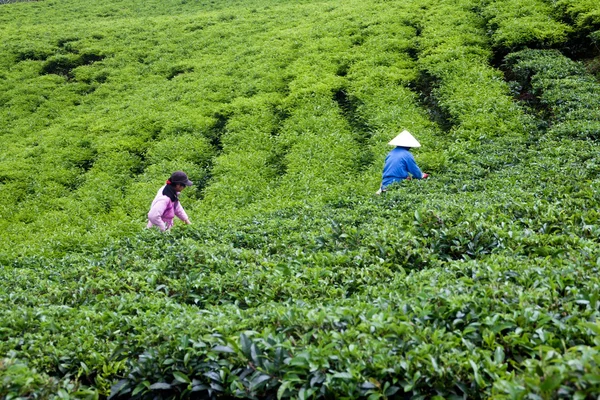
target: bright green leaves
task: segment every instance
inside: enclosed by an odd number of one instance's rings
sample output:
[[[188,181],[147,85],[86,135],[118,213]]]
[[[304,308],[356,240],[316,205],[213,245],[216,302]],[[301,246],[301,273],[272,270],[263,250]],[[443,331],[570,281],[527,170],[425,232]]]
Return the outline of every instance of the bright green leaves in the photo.
[[[43,373],[38,373],[35,368],[31,368],[26,364],[13,358],[4,358],[0,360],[0,379],[2,383],[0,386],[0,396],[7,399],[28,397],[31,398],[48,398],[55,397],[61,399],[69,399],[74,397],[79,399],[96,400],[100,397],[95,389],[83,388],[77,383],[67,378],[59,379],[47,375]]]
[[[566,16],[575,23],[575,26],[585,32],[592,32],[591,35],[597,44],[599,38],[600,40],[598,27],[600,24],[600,7],[596,1],[592,0],[557,0],[554,4],[557,10],[557,14]]]
[[[495,396],[502,399],[515,398],[523,398],[526,393],[533,393],[542,396],[552,396],[559,391],[572,398],[584,399],[597,393],[597,388],[600,381],[600,372],[598,368],[599,354],[595,348],[580,347],[572,348],[563,353],[550,351],[545,353],[540,349],[539,359],[528,360],[525,364],[526,373],[523,377],[519,376],[514,377],[510,380],[501,380],[494,385],[494,392]]]
[[[537,41],[559,43],[565,24],[537,24],[547,17],[548,7],[541,3],[459,1],[315,2],[256,1],[199,3],[149,1],[137,4],[106,5],[82,2],[36,3],[2,10],[0,94],[4,151],[0,156],[0,226],[5,250],[0,276],[0,351],[15,357],[0,363],[4,396],[52,392],[58,396],[167,397],[387,398],[395,396],[434,398],[552,396],[559,392],[574,398],[596,395],[599,297],[598,151],[593,128],[596,86],[581,66],[555,52],[522,52],[507,58],[516,80],[551,111],[551,118],[529,117],[514,99],[502,73],[490,65],[493,46],[515,45],[533,30]],[[149,202],[171,171],[183,168],[195,183],[181,198],[195,224],[166,234],[141,230]],[[433,180],[399,182],[380,198],[371,196],[378,186],[387,141],[404,128],[413,131],[424,146],[414,154],[425,171],[434,170]],[[590,2],[568,15],[586,15],[585,30],[593,26]],[[516,7],[523,11],[524,31],[511,29]],[[541,132],[560,132],[568,133],[539,141]],[[60,382],[44,374],[69,376]],[[87,393],[77,381],[93,387]]]
[[[542,0],[510,0],[508,1],[493,1],[486,4],[483,8],[482,14],[487,21],[488,26],[492,33],[492,41],[494,46],[506,52],[527,46],[552,46],[566,42],[570,33],[572,32],[572,28],[559,20],[555,19],[552,5]]]
[[[507,55],[506,63],[518,85],[518,94],[523,98],[527,98],[531,107],[545,114],[546,123],[553,124],[547,132],[554,137],[566,137],[594,139],[600,138],[600,84],[585,69],[581,63],[574,62],[557,51],[551,50],[525,50]]]

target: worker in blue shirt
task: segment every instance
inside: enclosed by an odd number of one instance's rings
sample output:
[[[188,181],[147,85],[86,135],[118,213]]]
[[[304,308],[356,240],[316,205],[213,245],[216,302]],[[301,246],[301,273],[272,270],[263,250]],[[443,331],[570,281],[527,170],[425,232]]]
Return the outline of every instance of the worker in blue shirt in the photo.
[[[410,152],[410,148],[422,146],[408,131],[405,130],[388,143],[389,145],[396,146],[386,157],[383,172],[382,183],[380,188],[376,194],[380,194],[386,190],[387,186],[395,182],[411,178],[420,179],[425,179],[430,175],[422,173],[417,165],[413,156]]]

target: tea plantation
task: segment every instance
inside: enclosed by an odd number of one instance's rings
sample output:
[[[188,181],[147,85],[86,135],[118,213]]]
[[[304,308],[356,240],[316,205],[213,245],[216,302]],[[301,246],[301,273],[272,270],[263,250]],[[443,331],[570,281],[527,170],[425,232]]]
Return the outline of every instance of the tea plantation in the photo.
[[[0,3],[0,399],[233,399],[594,399],[600,395],[600,2],[589,0],[117,0],[39,0]],[[185,170],[195,185],[183,192],[181,200],[193,224],[177,223],[168,233],[144,229],[149,206],[159,187],[174,170]],[[376,197],[388,141],[406,128],[423,144],[412,153],[430,179],[403,181]]]

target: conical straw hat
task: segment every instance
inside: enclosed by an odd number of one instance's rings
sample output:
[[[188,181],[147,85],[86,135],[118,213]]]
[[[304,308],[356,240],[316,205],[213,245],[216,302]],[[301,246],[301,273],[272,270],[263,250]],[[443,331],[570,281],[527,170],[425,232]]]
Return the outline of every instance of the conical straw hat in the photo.
[[[387,144],[394,146],[407,147],[421,147],[420,143],[406,130],[404,130],[398,135]]]

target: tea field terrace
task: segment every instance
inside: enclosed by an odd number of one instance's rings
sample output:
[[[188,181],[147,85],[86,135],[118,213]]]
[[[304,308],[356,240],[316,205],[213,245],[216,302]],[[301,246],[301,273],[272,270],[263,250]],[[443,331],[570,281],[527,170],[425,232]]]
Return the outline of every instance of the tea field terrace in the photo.
[[[598,162],[598,81],[591,64],[575,61],[574,37],[595,40],[594,3],[528,2],[518,36],[506,28],[524,2],[433,1],[414,3],[380,2],[340,5],[324,2],[277,5],[278,57],[261,56],[262,46],[251,49],[230,28],[247,16],[245,34],[272,28],[254,26],[259,10],[272,18],[273,3],[217,3],[204,10],[192,2],[113,6],[79,5],[80,19],[102,31],[92,33],[75,23],[21,46],[5,45],[3,86],[13,90],[1,100],[6,121],[1,139],[15,150],[2,158],[4,193],[14,193],[5,224],[0,297],[7,306],[0,311],[3,395],[78,397],[239,397],[502,398],[591,396],[598,393]],[[185,168],[200,185],[183,199],[194,219],[194,226],[177,227],[167,235],[141,229],[142,217],[157,186],[174,166]],[[432,180],[401,182],[382,197],[374,197],[389,136],[403,127],[416,132],[424,147],[414,152],[421,167],[434,175]],[[201,51],[184,54],[187,46],[172,44],[167,28],[206,40]],[[41,17],[17,14],[27,30],[48,29]],[[62,17],[69,23],[69,9],[74,3],[65,2]],[[17,83],[26,74],[31,95]],[[225,71],[245,50],[250,53]],[[15,24],[3,30],[16,37]]]

